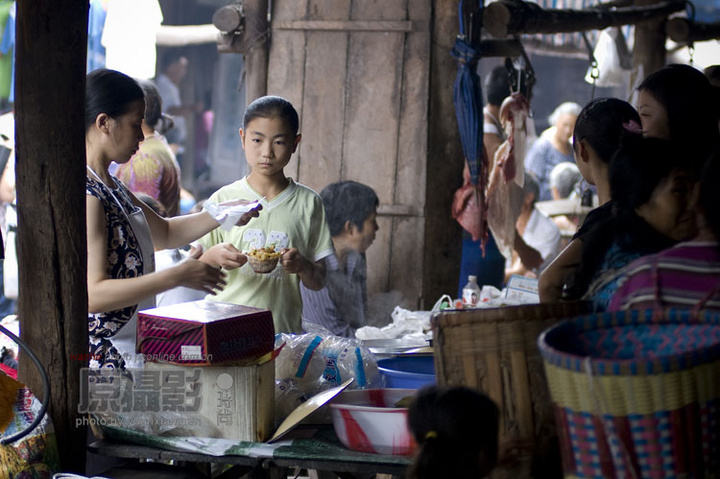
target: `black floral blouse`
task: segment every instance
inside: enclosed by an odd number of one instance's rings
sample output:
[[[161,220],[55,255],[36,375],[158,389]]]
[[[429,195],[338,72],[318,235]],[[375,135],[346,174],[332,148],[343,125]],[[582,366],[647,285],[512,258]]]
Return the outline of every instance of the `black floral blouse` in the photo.
[[[107,222],[107,277],[114,279],[132,278],[142,275],[144,270],[142,253],[134,232],[127,218],[136,209],[124,185],[114,177],[117,188],[112,190],[104,184],[88,176],[86,180],[86,193],[99,199],[105,211]],[[110,340],[134,315],[138,306],[135,305],[118,310],[88,315],[90,368],[124,368],[124,361]]]

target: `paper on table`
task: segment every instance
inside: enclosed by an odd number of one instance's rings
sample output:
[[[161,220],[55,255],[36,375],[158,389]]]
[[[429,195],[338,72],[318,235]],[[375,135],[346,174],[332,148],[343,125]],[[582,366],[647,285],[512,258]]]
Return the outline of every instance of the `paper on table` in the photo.
[[[206,201],[203,206],[203,207],[215,220],[219,222],[223,230],[228,231],[232,229],[244,214],[258,207],[261,200],[257,200],[249,203],[226,202],[219,205],[211,202]]]

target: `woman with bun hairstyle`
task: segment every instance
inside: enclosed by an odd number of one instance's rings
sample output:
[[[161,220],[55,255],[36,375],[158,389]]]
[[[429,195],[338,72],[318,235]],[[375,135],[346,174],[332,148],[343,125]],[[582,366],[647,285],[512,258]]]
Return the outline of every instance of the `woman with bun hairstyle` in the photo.
[[[612,209],[610,181],[610,162],[620,145],[621,138],[641,138],[642,130],[638,113],[628,102],[614,98],[599,98],[591,101],[585,105],[578,116],[573,133],[572,144],[577,166],[586,182],[595,186],[600,206],[589,213],[573,239],[542,273],[539,279],[539,291],[541,302],[553,302],[561,299],[564,286],[568,278],[577,270],[582,256],[583,238],[595,222],[603,221],[609,217]]]

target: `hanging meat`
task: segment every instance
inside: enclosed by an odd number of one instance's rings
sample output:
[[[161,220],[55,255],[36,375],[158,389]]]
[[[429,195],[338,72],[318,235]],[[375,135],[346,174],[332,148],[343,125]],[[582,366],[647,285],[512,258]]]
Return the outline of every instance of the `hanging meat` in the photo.
[[[473,241],[477,241],[482,240],[482,246],[484,251],[484,245],[487,238],[487,226],[486,213],[487,209],[485,191],[487,180],[488,161],[483,150],[483,158],[480,167],[479,183],[477,186],[472,184],[470,172],[466,162],[463,172],[463,185],[455,192],[451,210],[452,218],[457,220],[462,227],[472,236]]]
[[[505,99],[501,105],[500,114],[500,119],[506,134],[506,139],[500,146],[496,152],[489,180],[487,195],[487,221],[501,253],[507,258],[511,258],[515,238],[516,222],[521,210],[523,200],[524,170],[524,161],[527,145],[526,121],[529,113],[529,104],[522,94],[517,92]]]

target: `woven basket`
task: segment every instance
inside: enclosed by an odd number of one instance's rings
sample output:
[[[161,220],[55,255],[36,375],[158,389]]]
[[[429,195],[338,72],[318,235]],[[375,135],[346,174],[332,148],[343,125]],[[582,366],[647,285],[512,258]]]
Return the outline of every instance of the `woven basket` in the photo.
[[[565,477],[617,478],[696,477],[719,477],[720,468],[720,313],[695,313],[679,310],[652,311],[636,310],[580,317],[556,325],[542,334],[538,342],[544,360],[550,390],[555,407]]]
[[[549,470],[555,469],[560,474],[560,461],[552,406],[544,374],[542,359],[537,348],[537,339],[542,331],[563,319],[590,312],[590,304],[584,302],[541,304],[482,309],[444,311],[433,317],[433,336],[437,382],[442,385],[463,385],[481,389],[500,406],[500,466],[492,473],[494,478],[510,477],[515,479],[532,476],[533,469],[543,471],[536,477],[553,477]]]

